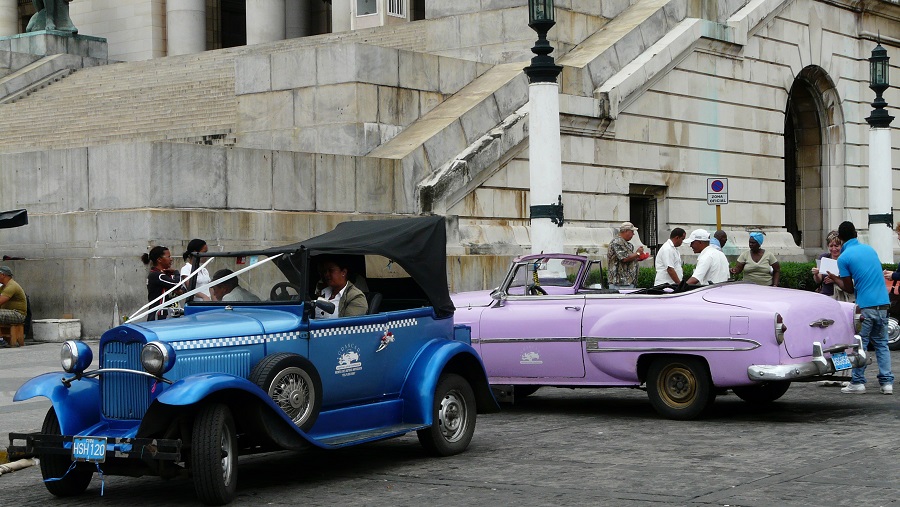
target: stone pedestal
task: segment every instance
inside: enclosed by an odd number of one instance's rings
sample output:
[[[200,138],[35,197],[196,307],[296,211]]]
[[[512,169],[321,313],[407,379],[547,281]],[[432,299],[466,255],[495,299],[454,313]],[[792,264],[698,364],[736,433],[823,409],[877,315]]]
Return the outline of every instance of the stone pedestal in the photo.
[[[68,54],[97,60],[103,63],[108,62],[108,46],[105,38],[55,31],[39,31],[3,37],[0,37],[0,51],[8,51],[35,55],[40,57],[58,54]]]
[[[81,338],[81,323],[79,319],[36,319],[32,321],[32,325],[34,340],[38,342],[56,342],[61,343],[70,340],[77,340]]]

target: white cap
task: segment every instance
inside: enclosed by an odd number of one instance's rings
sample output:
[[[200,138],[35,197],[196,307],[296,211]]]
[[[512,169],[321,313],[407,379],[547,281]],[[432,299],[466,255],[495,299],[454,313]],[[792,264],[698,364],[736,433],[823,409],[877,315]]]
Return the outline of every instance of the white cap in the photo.
[[[710,236],[709,232],[703,229],[696,229],[691,232],[689,236],[685,239],[684,243],[689,244],[696,241],[710,242]]]

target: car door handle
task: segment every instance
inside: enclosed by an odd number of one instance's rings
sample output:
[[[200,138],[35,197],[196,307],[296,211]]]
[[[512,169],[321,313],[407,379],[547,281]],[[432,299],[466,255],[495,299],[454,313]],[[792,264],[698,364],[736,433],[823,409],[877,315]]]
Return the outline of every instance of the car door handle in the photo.
[[[565,309],[567,310],[576,311],[580,311],[580,308],[578,307],[570,306],[566,306]]]

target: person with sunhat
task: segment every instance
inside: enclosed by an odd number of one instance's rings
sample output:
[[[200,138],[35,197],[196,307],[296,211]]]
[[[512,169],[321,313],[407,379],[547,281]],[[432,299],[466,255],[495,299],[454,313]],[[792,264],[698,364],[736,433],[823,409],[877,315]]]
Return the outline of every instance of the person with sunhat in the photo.
[[[690,279],[688,279],[687,284],[692,285],[700,284],[702,285],[725,282],[729,277],[729,267],[727,259],[723,252],[715,248],[710,247],[710,236],[709,232],[703,229],[695,229],[688,237],[685,241],[698,256],[697,264]]]
[[[608,284],[610,289],[627,288],[636,288],[638,273],[638,262],[648,257],[644,252],[643,246],[639,246],[636,250],[630,242],[638,229],[630,222],[623,222],[619,227],[619,233],[609,244],[607,255],[607,270]]]

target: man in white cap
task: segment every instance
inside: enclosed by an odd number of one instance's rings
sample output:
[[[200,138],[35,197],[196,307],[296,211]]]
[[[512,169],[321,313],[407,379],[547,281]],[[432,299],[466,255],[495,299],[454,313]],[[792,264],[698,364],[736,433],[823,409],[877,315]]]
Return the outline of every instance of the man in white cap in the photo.
[[[684,242],[690,245],[694,253],[699,254],[696,266],[690,279],[686,282],[691,285],[698,284],[705,285],[713,283],[720,283],[728,280],[729,276],[729,266],[727,258],[721,250],[714,248],[710,248],[710,234],[705,229],[695,229]]]
[[[644,256],[643,246],[639,246],[636,251],[630,242],[638,228],[630,222],[623,222],[619,227],[619,235],[610,242],[607,254],[607,272],[609,288],[613,289],[624,288],[636,288],[638,273],[638,263]]]

